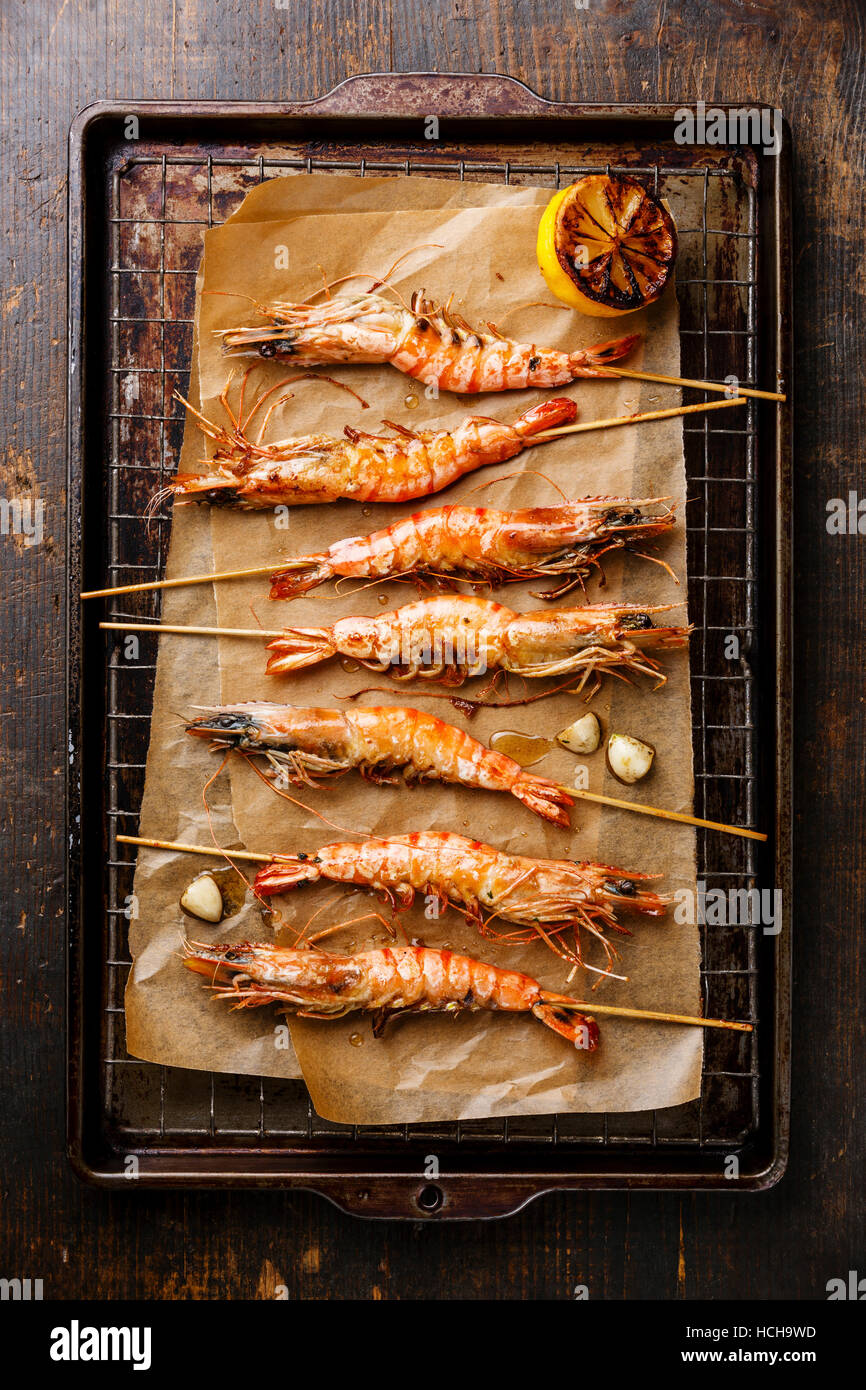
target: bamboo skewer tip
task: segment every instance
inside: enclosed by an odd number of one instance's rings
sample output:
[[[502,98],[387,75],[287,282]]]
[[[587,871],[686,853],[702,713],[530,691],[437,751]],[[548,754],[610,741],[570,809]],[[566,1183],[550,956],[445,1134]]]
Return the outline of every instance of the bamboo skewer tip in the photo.
[[[271,630],[254,628],[242,629],[177,624],[143,623],[132,621],[103,621],[99,623],[99,629],[112,630],[169,633],[177,634],[267,639],[281,638],[285,635],[283,630]]]
[[[150,848],[215,857],[230,861],[234,859],[264,863],[271,863],[287,856],[259,853],[238,849],[225,849],[215,845],[209,846],[199,846],[154,838],[116,834],[117,843],[128,844],[146,848]]]
[[[734,388],[731,384],[699,379],[694,379],[642,371],[630,368],[610,365],[605,369],[619,377],[673,385],[690,388],[729,394],[734,389],[739,396],[783,403],[787,402],[787,395],[784,393],[744,387],[737,382]]]
[[[575,797],[622,809],[694,826],[699,828],[710,829],[762,842],[769,840],[767,834],[747,827],[739,827],[694,816],[687,813],[677,812],[599,793],[557,782],[557,787],[564,792]]]
[[[733,398],[665,408],[623,416],[608,417],[598,420],[579,422],[538,433],[532,437],[532,444],[567,435],[671,418],[681,416],[740,406],[747,403],[745,395],[739,395]]]
[[[281,570],[297,567],[301,562],[287,560],[249,568],[151,581],[81,592],[79,596],[81,600],[140,592],[175,588],[224,579],[250,577],[271,574]]]
[[[638,1009],[622,1006],[600,1005],[594,1002],[576,1001],[574,1006],[586,1010],[589,1015],[608,1016],[639,1019],[645,1021],[667,1022],[706,1028],[716,1028],[744,1032],[753,1032],[753,1024],[734,1020],[726,1020],[690,1015],[685,1015],[664,1011]]]

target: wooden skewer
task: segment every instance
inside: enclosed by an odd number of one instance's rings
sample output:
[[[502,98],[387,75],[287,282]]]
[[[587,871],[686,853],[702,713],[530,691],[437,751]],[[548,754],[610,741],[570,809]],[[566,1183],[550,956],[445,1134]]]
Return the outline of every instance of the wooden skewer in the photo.
[[[656,420],[745,404],[744,395],[757,393],[743,391],[735,398],[654,411],[575,424],[542,432],[532,437],[532,444],[575,433],[587,432],[647,421]],[[287,560],[256,567],[156,581],[151,581],[84,592],[79,595],[82,600],[145,591],[167,589],[226,579],[254,576],[302,567],[304,562]],[[658,377],[653,379],[675,382],[679,379]],[[689,383],[682,384],[706,385],[698,382]]]
[[[224,850],[216,846],[198,846],[152,838],[140,837],[118,834],[116,838],[117,842],[159,849],[198,854],[206,856],[217,857],[224,860],[228,858],[255,862],[270,863],[277,859],[292,856],[278,856],[233,849]]]
[[[556,784],[560,790],[579,798],[664,819],[765,842],[769,838],[766,834],[747,828],[734,826],[667,810],[562,784]]]
[[[586,1011],[590,1014],[608,1015],[685,1024],[709,1028],[719,1028],[747,1032],[753,1032],[753,1026],[748,1023],[676,1014],[667,1012],[635,1009],[621,1006],[608,1006],[590,1002],[575,1001],[575,1006]]]
[[[654,373],[644,372],[619,367],[609,366],[604,369],[620,377],[694,388],[722,393],[730,392],[733,388],[728,384],[696,379],[690,379]],[[787,398],[786,394],[744,387],[737,384],[737,396],[781,402],[786,402]]]
[[[278,638],[284,635],[283,630],[243,629],[165,624],[125,622],[109,622],[105,621],[98,624],[101,629],[132,631],[148,631],[197,635],[255,638]]]
[[[80,593],[81,600],[93,598],[106,597],[144,591],[168,589],[227,579],[268,575],[279,572],[305,567],[310,562],[299,560],[279,560],[266,565],[215,573],[201,574],[178,578],[144,582]]]
[[[573,1007],[592,1013],[675,1023],[704,1027],[711,1027],[751,1032],[753,1025],[746,1023],[630,1008],[622,1006],[608,1006],[574,1000]],[[117,834],[116,839],[121,843],[215,857],[269,863],[293,857],[289,856],[271,855],[231,849],[223,850],[215,846],[199,846],[151,838]]]
[[[747,402],[742,394],[734,398],[695,404],[616,417],[568,425],[538,433],[531,437],[533,444],[562,436],[592,431],[641,422],[656,420],[734,407],[743,405]]]

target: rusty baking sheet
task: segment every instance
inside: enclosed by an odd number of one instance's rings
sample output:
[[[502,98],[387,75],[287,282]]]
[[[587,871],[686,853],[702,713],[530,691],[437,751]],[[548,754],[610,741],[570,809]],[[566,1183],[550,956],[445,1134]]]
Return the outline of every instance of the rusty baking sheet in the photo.
[[[69,912],[69,1152],[80,1176],[105,1185],[176,1185],[305,1187],[360,1215],[438,1219],[499,1216],[554,1188],[767,1188],[785,1171],[788,1131],[790,1028],[790,410],[752,401],[732,429],[710,415],[686,426],[690,610],[695,618],[692,689],[697,814],[758,825],[771,834],[768,846],[698,832],[699,877],[711,888],[781,889],[784,920],[776,936],[751,927],[702,928],[704,1009],[754,1021],[754,1035],[708,1034],[701,1100],[679,1108],[627,1115],[574,1115],[367,1130],[330,1124],[314,1115],[303,1083],[182,1071],[143,1063],[125,1053],[122,1002],[127,969],[126,915],[135,857],[115,833],[135,833],[144,775],[153,670],[133,687],[109,656],[96,607],[78,605],[79,590],[160,576],[168,543],[168,526],[142,524],[145,502],[174,469],[184,422],[171,394],[188,380],[195,281],[203,229],[224,219],[255,183],[291,170],[415,174],[557,187],[592,169],[628,170],[662,196],[675,184],[690,212],[679,224],[683,373],[791,390],[789,133],[776,156],[760,149],[677,144],[675,107],[583,107],[549,103],[509,78],[412,74],[354,78],[316,102],[296,104],[168,103],[97,104],[77,117],[70,135],[69,252]],[[157,617],[159,596],[129,595],[115,614]],[[718,631],[738,633],[742,660],[734,672],[718,655]],[[141,657],[155,664],[155,640],[145,638]],[[426,1177],[431,1151],[438,1157],[438,1177]]]

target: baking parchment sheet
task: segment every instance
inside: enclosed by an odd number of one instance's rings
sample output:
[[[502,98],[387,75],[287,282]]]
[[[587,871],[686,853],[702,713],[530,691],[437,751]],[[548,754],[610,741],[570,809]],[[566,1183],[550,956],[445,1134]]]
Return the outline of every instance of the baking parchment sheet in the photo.
[[[591,320],[552,306],[534,263],[534,239],[544,190],[484,188],[485,207],[464,205],[469,186],[422,180],[355,181],[315,175],[275,181],[255,191],[255,222],[237,218],[207,235],[203,289],[230,289],[258,300],[304,298],[320,283],[360,270],[382,275],[407,249],[415,248],[391,280],[402,294],[423,286],[436,300],[455,293],[454,307],[470,321],[494,320],[511,337],[573,347],[638,329],[647,336],[632,365],[674,374],[680,369],[675,295],[629,320]],[[601,1019],[602,1043],[597,1054],[576,1053],[532,1018],[478,1015],[398,1021],[377,1042],[362,1015],[328,1024],[292,1020],[291,1036],[316,1108],[325,1118],[356,1123],[412,1122],[561,1111],[643,1109],[681,1103],[700,1093],[701,1030]],[[600,861],[664,874],[664,891],[694,887],[694,832],[685,827],[577,803],[571,833],[549,826],[508,796],[447,787],[373,788],[350,774],[333,786],[297,796],[334,824],[279,799],[239,760],[230,767],[232,830],[248,848],[268,852],[310,852],[328,840],[447,828],[519,853]],[[339,536],[369,532],[419,507],[463,500],[500,507],[557,503],[558,495],[669,496],[682,510],[685,491],[681,422],[676,420],[568,438],[527,451],[511,463],[469,476],[435,498],[394,508],[346,504],[249,515],[213,509],[211,526],[214,567],[225,570],[323,549]],[[368,410],[329,384],[298,383],[274,424],[272,438],[317,431],[338,435],[345,424],[376,430],[383,416],[420,428],[453,426],[468,413],[512,419],[539,398],[535,391],[428,400],[423,388],[385,366],[328,370],[371,402]],[[192,1022],[199,983],[158,951],[159,1005],[148,1030],[129,1031],[138,1055],[233,1072],[296,1076],[296,1057],[279,1047],[270,1010],[225,1015],[209,1004],[205,1040]],[[662,657],[670,681],[657,692],[609,680],[592,704],[605,726],[647,738],[658,750],[652,777],[627,795],[677,809],[691,808],[692,784],[687,655],[673,652]],[[388,682],[331,662],[283,679],[264,676],[265,648],[253,640],[164,638],[161,646],[184,643],[176,660],[190,688],[192,667],[209,665],[208,696],[193,694],[191,703],[210,703],[217,665],[222,702],[271,698],[297,704],[334,705],[361,686]],[[598,1001],[700,1012],[698,930],[668,915],[660,920],[622,917],[635,935],[620,939],[625,982],[606,980]],[[415,598],[414,589],[394,582],[356,592],[327,585],[292,603],[269,603],[265,580],[215,585],[220,626],[326,625],[349,612],[383,612]],[[419,902],[403,919],[410,937],[525,970],[553,989],[563,989],[565,968],[542,944],[513,949],[481,938],[454,911],[430,920]],[[647,604],[685,599],[685,531],[680,527],[657,548],[684,581],[678,589],[663,569],[637,557],[609,559],[606,588],[590,585],[592,602],[624,596]],[[485,740],[501,728],[552,735],[586,708],[576,696],[561,694],[525,707],[483,711],[469,723],[446,702],[417,698],[417,704]],[[199,364],[203,412],[217,421],[228,367],[211,330],[245,321],[252,307],[206,292],[200,300]],[[622,415],[676,400],[638,383],[582,381],[555,393],[575,398],[584,419]],[[315,911],[317,928],[374,911],[375,901],[331,887],[300,890],[279,903],[287,921],[301,926]],[[329,941],[332,949],[357,949],[386,940],[383,924],[367,920]],[[170,794],[184,808],[216,765],[197,742],[190,756],[199,769]],[[559,749],[534,769],[561,781],[580,779],[580,764]],[[249,376],[248,399],[288,374],[287,364],[260,363]],[[621,794],[598,753],[584,762],[589,788]],[[534,585],[510,585],[495,597],[515,609],[535,606]],[[219,940],[266,934],[240,919],[203,932]],[[412,704],[419,690],[398,687],[362,697],[364,703]],[[188,425],[183,466],[209,453],[203,436],[192,444]],[[331,215],[310,216],[317,179]],[[175,709],[183,706],[183,692],[166,674],[165,693]],[[585,999],[593,976],[580,975],[570,989]],[[220,778],[209,795],[217,807],[226,782]],[[178,865],[181,890],[193,871]],[[179,518],[200,509],[177,509],[173,558]],[[670,620],[686,622],[684,606]]]

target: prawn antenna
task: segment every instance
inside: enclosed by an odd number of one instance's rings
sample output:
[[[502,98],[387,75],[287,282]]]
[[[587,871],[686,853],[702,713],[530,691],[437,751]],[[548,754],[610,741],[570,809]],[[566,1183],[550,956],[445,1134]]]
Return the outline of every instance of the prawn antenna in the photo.
[[[368,838],[374,833],[370,830],[355,830],[341,825],[331,820],[313,808],[293,797],[283,788],[275,785],[273,779],[267,776],[263,770],[259,768],[253,758],[247,758],[246,761],[256,774],[272,791],[306,812],[315,816],[326,825],[341,833]]]
[[[399,256],[384,275],[375,275],[368,272],[353,272],[330,281],[326,280],[324,269],[321,265],[317,268],[322,272],[323,286],[314,292],[302,303],[309,304],[323,292],[330,300],[330,291],[336,287],[357,278],[364,278],[370,281],[370,293],[382,287],[390,290],[409,312],[413,312],[402,295],[390,283],[391,278],[403,261],[421,249],[443,249],[442,245],[437,243],[422,243],[410,248]]]

